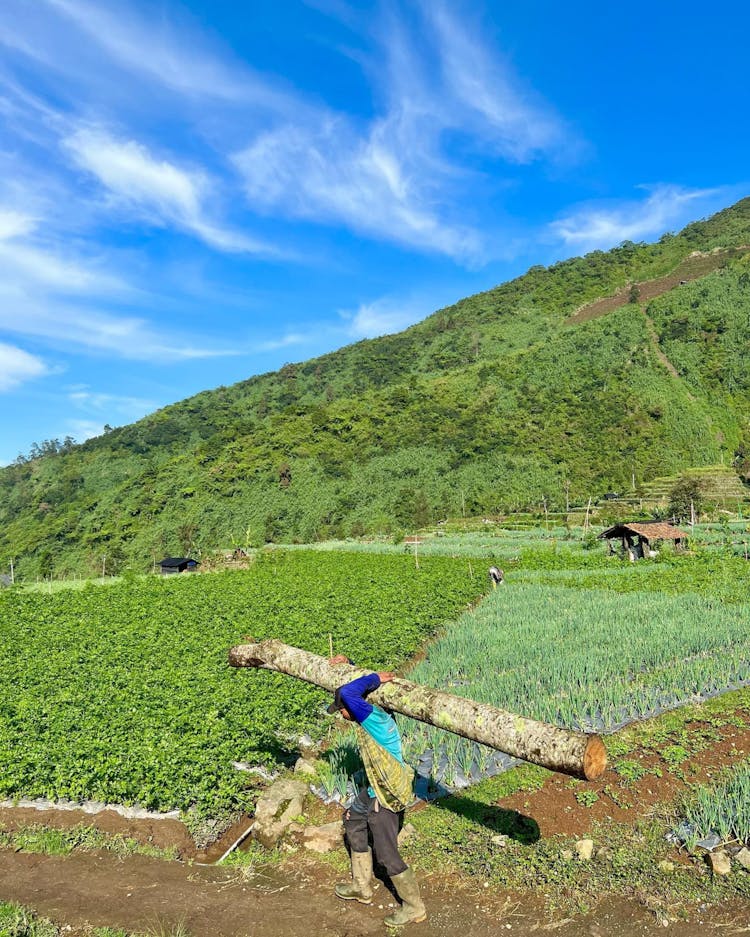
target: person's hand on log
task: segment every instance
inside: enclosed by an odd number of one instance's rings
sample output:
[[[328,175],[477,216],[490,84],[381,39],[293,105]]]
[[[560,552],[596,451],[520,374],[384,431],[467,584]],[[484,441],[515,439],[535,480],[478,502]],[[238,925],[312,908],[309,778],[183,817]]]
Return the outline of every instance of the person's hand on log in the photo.
[[[384,683],[393,681],[396,675],[390,672],[379,672],[378,675],[381,683]]]
[[[334,656],[328,659],[329,666],[334,666],[338,664],[352,664],[353,662],[345,655],[339,655]]]

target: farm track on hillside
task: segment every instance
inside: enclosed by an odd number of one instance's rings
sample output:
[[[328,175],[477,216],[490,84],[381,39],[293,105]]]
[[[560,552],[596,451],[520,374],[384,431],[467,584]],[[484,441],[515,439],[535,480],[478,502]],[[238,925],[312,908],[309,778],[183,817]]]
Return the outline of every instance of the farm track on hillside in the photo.
[[[635,283],[638,290],[638,303],[642,305],[679,286],[682,281],[690,281],[698,279],[718,269],[724,261],[741,256],[750,251],[750,245],[693,257],[688,257],[670,273],[651,280]],[[612,295],[608,296],[587,304],[568,317],[565,324],[573,326],[598,318],[630,303],[629,287],[625,286]]]
[[[371,907],[336,900],[332,894],[336,877],[330,870],[310,865],[291,873],[258,874],[245,884],[218,869],[203,869],[136,856],[121,860],[105,854],[81,854],[71,857],[41,856],[0,851],[0,897],[24,904],[65,927],[68,937],[83,937],[89,926],[125,928],[129,931],[161,933],[182,923],[191,937],[364,937],[385,933],[383,921],[390,896],[381,885]],[[427,921],[408,930],[420,937],[453,937],[457,933],[470,933],[475,937],[494,937],[509,930],[514,934],[553,933],[562,937],[654,937],[665,929],[653,914],[634,900],[607,899],[595,910],[583,916],[547,915],[535,900],[481,888],[476,884],[462,886],[438,876],[421,881],[429,916]],[[712,933],[726,937],[747,933],[747,907],[744,901],[731,901],[707,914],[699,914],[679,924],[680,937],[704,937]]]

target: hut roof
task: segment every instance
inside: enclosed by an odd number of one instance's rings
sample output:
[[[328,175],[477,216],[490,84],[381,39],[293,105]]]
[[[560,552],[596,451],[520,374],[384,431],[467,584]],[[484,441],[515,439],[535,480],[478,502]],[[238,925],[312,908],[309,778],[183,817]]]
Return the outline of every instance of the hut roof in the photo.
[[[688,534],[668,523],[662,522],[642,522],[638,523],[619,523],[599,534],[599,539],[611,539],[621,537],[628,533],[633,533],[641,536],[650,541],[659,539],[666,540],[676,540],[688,538]]]
[[[197,561],[191,558],[185,558],[167,557],[160,562],[159,565],[166,568],[176,568],[183,564],[192,564],[199,565]]]

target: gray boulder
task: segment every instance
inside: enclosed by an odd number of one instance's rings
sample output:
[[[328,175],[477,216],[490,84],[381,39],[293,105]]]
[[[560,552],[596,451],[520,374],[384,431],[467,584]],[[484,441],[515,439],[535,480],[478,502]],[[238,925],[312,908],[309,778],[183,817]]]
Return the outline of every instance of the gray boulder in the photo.
[[[262,795],[257,804],[254,822],[252,828],[252,834],[266,849],[274,846],[292,823],[302,814],[304,797],[307,792],[307,785],[301,781],[282,779],[277,781]]]
[[[343,846],[343,840],[344,830],[342,821],[336,821],[316,827],[306,827],[302,834],[302,843],[305,848],[320,853],[326,853]]]

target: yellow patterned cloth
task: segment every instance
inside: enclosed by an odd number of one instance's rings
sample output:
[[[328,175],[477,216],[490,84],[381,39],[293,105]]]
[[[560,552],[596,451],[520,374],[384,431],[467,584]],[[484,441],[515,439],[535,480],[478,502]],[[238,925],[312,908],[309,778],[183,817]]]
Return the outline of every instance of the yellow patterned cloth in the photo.
[[[365,729],[357,725],[358,742],[368,781],[381,805],[394,812],[398,812],[404,809],[414,800],[413,789],[415,773],[411,767],[402,763],[374,739]]]

